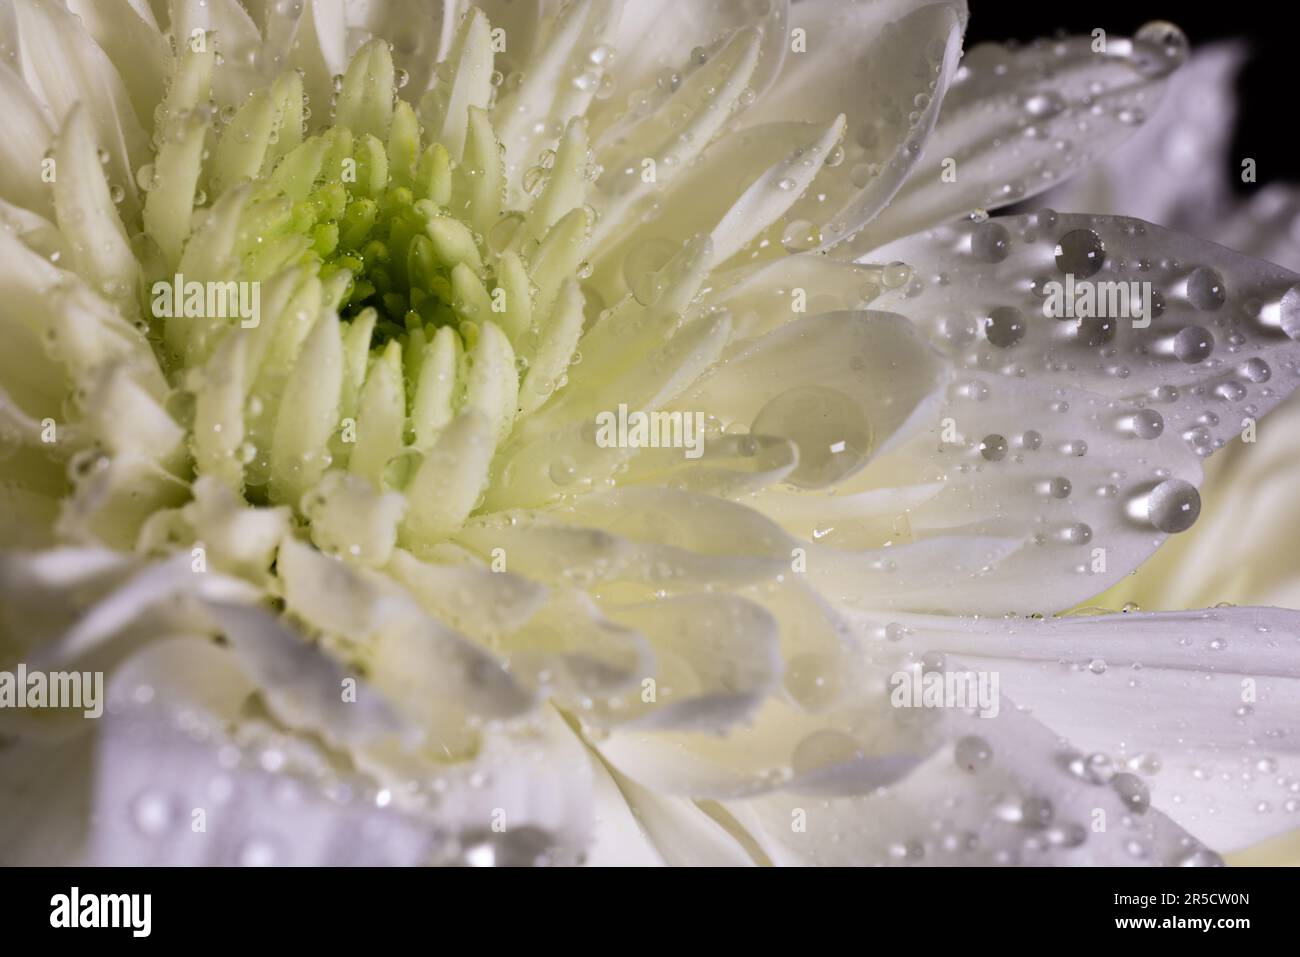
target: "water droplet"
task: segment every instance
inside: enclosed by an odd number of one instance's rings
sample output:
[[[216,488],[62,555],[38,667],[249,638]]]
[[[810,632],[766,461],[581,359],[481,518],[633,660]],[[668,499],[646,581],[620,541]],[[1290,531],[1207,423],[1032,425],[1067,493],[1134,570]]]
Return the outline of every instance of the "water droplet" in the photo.
[[[1158,755],[1148,752],[1143,752],[1130,758],[1127,763],[1129,767],[1148,776],[1156,774],[1162,769],[1162,763]]]
[[[783,246],[788,252],[795,253],[813,249],[820,245],[822,240],[821,230],[812,223],[806,220],[794,220],[787,225],[783,232],[781,241]]]
[[[883,284],[888,288],[899,288],[906,284],[912,278],[913,272],[912,267],[902,262],[892,262],[884,267],[881,274]]]
[[[656,81],[659,88],[664,91],[670,93],[675,92],[680,86],[682,82],[682,77],[680,73],[669,68],[665,68],[658,75]]]
[[[987,221],[976,226],[971,235],[971,252],[977,258],[988,263],[997,263],[1006,259],[1009,254],[1011,236],[1006,227],[997,222]]]
[[[1007,440],[1002,435],[991,434],[984,437],[979,447],[980,453],[986,461],[1001,461],[1006,455],[1008,447]]]
[[[1084,523],[1073,523],[1064,527],[1060,533],[1060,539],[1067,544],[1078,545],[1087,545],[1092,539],[1092,530],[1090,526]]]
[[[787,482],[802,488],[825,488],[851,475],[865,465],[874,447],[872,428],[858,403],[842,392],[821,386],[803,386],[788,390],[771,399],[757,414],[750,429],[751,434],[783,437],[793,441],[799,448],[799,464],[786,478]]]
[[[1171,479],[1160,483],[1150,493],[1148,499],[1148,520],[1160,531],[1172,534],[1185,531],[1194,525],[1200,513],[1201,505],[1199,493],[1193,485],[1182,480]]]
[[[1067,756],[1065,765],[1071,774],[1092,784],[1103,785],[1109,782],[1115,774],[1115,769],[1112,760],[1106,755],[1098,752],[1087,755],[1076,753]]]
[[[544,167],[535,165],[528,168],[525,172],[521,180],[524,191],[534,198],[539,197],[544,190],[548,177],[548,172]]]
[[[1146,408],[1137,411],[1132,418],[1132,431],[1138,437],[1144,439],[1153,439],[1159,437],[1164,431],[1164,420],[1162,415],[1154,409]]]
[[[1221,399],[1234,402],[1243,400],[1247,396],[1248,392],[1245,386],[1240,383],[1233,380],[1227,380],[1217,385],[1214,390],[1214,394]]]
[[[1280,301],[1279,311],[1281,328],[1286,335],[1293,340],[1300,341],[1300,283],[1288,289]]]
[[[1202,361],[1213,353],[1215,341],[1213,335],[1205,328],[1198,326],[1189,326],[1180,330],[1173,338],[1173,350],[1175,355],[1180,361],[1190,364],[1195,364]]]
[[[955,743],[954,752],[954,759],[957,766],[963,770],[973,774],[982,771],[991,765],[993,756],[993,749],[986,740],[978,736],[967,736],[961,738]]]
[[[1019,309],[1009,306],[1000,306],[992,310],[985,322],[985,336],[991,344],[999,348],[1011,348],[1022,340],[1026,331],[1026,324],[1023,314]]]
[[[1050,90],[1035,93],[1026,98],[1024,105],[1026,112],[1040,120],[1055,116],[1065,109],[1066,104],[1060,93]]]
[[[1118,326],[1116,319],[1108,316],[1093,316],[1080,319],[1077,331],[1077,338],[1080,343],[1089,348],[1098,348],[1110,342],[1115,336]]]
[[[801,708],[810,711],[821,711],[834,704],[841,694],[843,669],[833,656],[821,654],[805,654],[794,657],[786,666],[783,685],[791,697]]]
[[[1190,274],[1187,283],[1187,294],[1189,301],[1200,311],[1215,311],[1222,306],[1226,298],[1226,287],[1220,274],[1214,269],[1207,267],[1199,267]]]
[[[1122,802],[1129,811],[1138,814],[1143,814],[1150,808],[1150,800],[1148,788],[1141,778],[1129,772],[1120,772],[1113,777],[1111,784]]]
[[[561,456],[551,462],[548,472],[551,481],[558,485],[566,485],[573,481],[576,474],[576,467],[572,459],[566,456]]]
[[[1089,277],[1100,271],[1105,261],[1105,247],[1100,237],[1091,229],[1077,229],[1066,233],[1060,240],[1055,249],[1055,256],[1058,267],[1063,273],[1072,274],[1077,277]]]
[[[1135,55],[1140,69],[1149,74],[1164,75],[1179,67],[1188,58],[1189,44],[1187,38],[1180,28],[1168,21],[1153,21],[1139,28],[1134,37],[1136,44]]]
[[[1268,381],[1272,374],[1271,368],[1265,360],[1258,358],[1251,358],[1241,365],[1240,371],[1243,376],[1253,383],[1263,383]]]

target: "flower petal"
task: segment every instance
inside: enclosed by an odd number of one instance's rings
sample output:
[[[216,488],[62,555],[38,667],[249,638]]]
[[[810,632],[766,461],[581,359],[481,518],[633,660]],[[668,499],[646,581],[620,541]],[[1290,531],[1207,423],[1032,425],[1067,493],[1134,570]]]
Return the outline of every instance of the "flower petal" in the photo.
[[[941,653],[965,667],[999,674],[1002,691],[1080,752],[1101,754],[1087,780],[1104,780],[1117,770],[1126,776],[1108,779],[1112,789],[1125,795],[1131,813],[1140,820],[1148,803],[1218,850],[1236,849],[1294,827],[1300,762],[1285,732],[1300,716],[1296,706],[1300,675],[1300,620],[1295,612],[1267,609],[1214,609],[1197,612],[1070,617],[1043,621],[965,621],[908,617],[899,620],[908,631],[902,643],[912,654]],[[982,724],[999,725],[1008,716],[1005,701],[999,718]],[[849,613],[857,628],[865,617]]]
[[[1293,377],[1272,374],[1300,360],[1300,346],[1283,333],[1295,307],[1282,297],[1299,281],[1295,273],[1186,235],[1128,218],[1043,213],[948,226],[888,246],[877,252],[915,266],[914,282],[884,295],[873,305],[908,315],[960,364],[1076,387],[1158,411],[1166,434],[1181,434],[1197,454],[1206,456],[1242,431],[1242,416],[1260,418],[1294,388]],[[1150,307],[1143,310],[1148,298],[1141,283],[1151,283]],[[1091,301],[1092,318],[1078,319]],[[1019,311],[994,314],[1000,306]]]
[[[112,61],[70,12],[58,5],[22,0],[14,0],[23,75],[29,86],[51,111],[52,126],[63,126],[75,104],[82,103],[94,130],[94,141],[110,156],[105,173],[124,193],[123,207],[129,216],[138,212],[139,196],[133,171],[148,161],[151,154],[148,139],[130,103],[129,95]],[[96,156],[96,149],[90,149],[91,160]]]
[[[953,712],[944,715],[949,741],[977,740],[974,750],[991,754],[991,764],[970,770],[954,757],[953,746],[943,748],[902,781],[860,796],[829,798],[783,791],[744,801],[728,801],[723,804],[776,865],[796,865],[1117,865],[1215,863],[1220,860],[1158,811],[1132,817],[1117,790],[1092,786],[1060,768],[1058,738],[1030,717],[1007,709],[992,721]],[[1106,821],[1105,832],[1092,833],[1098,819]]]
[[[1186,57],[1186,39],[1140,33],[1136,39],[1079,37],[1038,43],[1013,51],[990,43],[967,50],[961,68],[945,97],[937,126],[926,145],[926,158],[883,212],[853,239],[851,246],[862,252],[968,212],[1006,205],[1049,188],[1127,137],[1154,109],[1164,91],[1166,75]],[[1093,52],[1097,42],[1105,43],[1102,52]]]
[[[765,122],[828,118],[838,112],[848,116],[848,130],[840,151],[772,233],[774,254],[784,245],[831,245],[856,233],[883,209],[915,166],[940,114],[940,106],[961,54],[961,41],[966,15],[965,3],[845,3],[840,0],[812,0],[793,7],[793,25],[806,31],[802,47],[786,57],[785,68],[768,95],[758,100],[746,120]],[[809,117],[810,103],[818,115]]]

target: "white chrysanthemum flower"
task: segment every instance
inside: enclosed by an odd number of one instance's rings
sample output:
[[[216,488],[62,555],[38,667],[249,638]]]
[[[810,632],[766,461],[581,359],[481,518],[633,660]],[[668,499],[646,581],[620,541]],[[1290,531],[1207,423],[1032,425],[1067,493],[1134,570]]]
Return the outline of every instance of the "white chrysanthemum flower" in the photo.
[[[161,0],[0,0],[0,101],[12,127],[0,153],[3,484],[0,488],[0,665],[107,673],[106,713],[2,710],[0,852],[7,861],[146,863],[1204,863],[1291,825],[1300,622],[1290,613],[1248,610],[1048,619],[1110,586],[1198,516],[1201,460],[1291,391],[1297,370],[1300,280],[1291,272],[1133,219],[1052,213],[989,220],[983,211],[1050,188],[1141,124],[1187,49],[1176,28],[1154,23],[1135,37],[961,51],[962,2],[458,2]],[[1052,283],[1150,281],[1153,320],[1043,318]]]

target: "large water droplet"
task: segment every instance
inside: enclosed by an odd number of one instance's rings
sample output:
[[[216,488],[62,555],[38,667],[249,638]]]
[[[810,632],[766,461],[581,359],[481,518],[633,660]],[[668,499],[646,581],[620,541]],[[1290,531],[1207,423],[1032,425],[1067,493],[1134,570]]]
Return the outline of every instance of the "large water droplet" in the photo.
[[[1100,237],[1091,229],[1077,229],[1066,233],[1059,241],[1055,251],[1057,266],[1063,273],[1072,274],[1077,277],[1089,277],[1100,271],[1105,261],[1105,247]]]
[[[1200,513],[1201,505],[1199,493],[1194,486],[1183,480],[1171,479],[1160,483],[1150,493],[1148,499],[1148,518],[1158,530],[1171,534],[1185,531],[1194,525]]]
[[[1009,306],[1001,306],[992,310],[985,322],[985,336],[991,344],[999,348],[1010,348],[1022,340],[1026,331],[1026,321],[1020,310]]]
[[[1215,341],[1213,335],[1205,328],[1198,326],[1189,326],[1182,329],[1173,337],[1173,352],[1180,361],[1191,364],[1199,363],[1208,357],[1213,353]]]
[[[1066,765],[1071,774],[1092,784],[1099,785],[1106,784],[1113,778],[1115,771],[1113,761],[1106,755],[1098,752],[1087,755],[1077,753],[1067,756]]]
[[[1150,799],[1147,786],[1138,776],[1128,772],[1122,772],[1115,775],[1110,783],[1123,803],[1131,811],[1138,814],[1144,814],[1150,806]]]
[[[1187,283],[1187,295],[1192,304],[1201,311],[1215,311],[1222,306],[1226,298],[1226,286],[1220,274],[1214,269],[1207,267],[1199,267],[1190,274]]]
[[[1300,283],[1288,289],[1280,301],[1280,322],[1283,332],[1291,339],[1300,341]]]
[[[784,676],[784,686],[791,697],[803,708],[810,711],[824,710],[837,700],[841,691],[843,669],[833,656],[820,654],[805,654],[794,657],[787,665]]]
[[[987,221],[976,226],[971,235],[971,252],[977,258],[988,263],[997,263],[1006,259],[1009,253],[1011,236],[1005,226],[993,221]]]
[[[776,396],[759,411],[750,429],[751,434],[783,437],[795,443],[799,451],[798,465],[785,479],[792,484],[804,488],[824,488],[849,476],[865,465],[873,449],[873,432],[870,424],[857,402],[840,391],[820,386],[803,386],[791,389]]]
[[[788,252],[795,253],[813,249],[821,244],[822,238],[820,229],[809,221],[799,219],[791,222],[784,229],[781,241],[783,246]]]
[[[1146,408],[1137,411],[1132,418],[1132,431],[1138,437],[1144,439],[1153,439],[1159,437],[1164,431],[1164,420],[1162,415],[1154,409]]]
[[[1135,59],[1143,72],[1153,75],[1164,75],[1179,67],[1188,58],[1189,44],[1187,38],[1179,27],[1169,21],[1153,21],[1142,26],[1135,35]]]
[[[1004,436],[997,434],[991,434],[984,437],[979,448],[982,457],[988,461],[1001,461],[1006,455],[1008,448],[1008,442]]]
[[[1271,378],[1272,370],[1266,361],[1257,356],[1246,361],[1240,368],[1241,374],[1250,381],[1257,384],[1266,382]]]

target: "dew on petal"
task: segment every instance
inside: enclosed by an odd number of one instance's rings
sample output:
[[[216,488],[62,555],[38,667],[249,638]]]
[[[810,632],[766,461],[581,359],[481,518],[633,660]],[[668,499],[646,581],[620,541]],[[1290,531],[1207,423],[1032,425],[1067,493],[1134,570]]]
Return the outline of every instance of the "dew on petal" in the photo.
[[[1076,229],[1068,232],[1060,238],[1055,250],[1055,257],[1058,268],[1064,273],[1086,278],[1100,271],[1105,261],[1105,246],[1098,234],[1090,229]]]
[[[1172,534],[1186,531],[1194,525],[1200,513],[1201,505],[1199,493],[1194,486],[1183,480],[1169,479],[1156,486],[1149,494],[1147,504],[1148,520],[1160,531]]]
[[[1014,307],[1002,306],[993,309],[984,323],[985,334],[990,344],[1000,348],[1011,348],[1022,340],[1026,332],[1026,323],[1023,313]]]
[[[1213,335],[1205,328],[1198,326],[1189,326],[1182,329],[1173,337],[1172,348],[1175,356],[1184,363],[1195,364],[1202,362],[1213,353],[1215,342]]]
[[[1226,287],[1220,274],[1214,269],[1207,267],[1199,267],[1192,272],[1187,281],[1187,295],[1189,300],[1199,311],[1215,311],[1222,306],[1226,298]]]
[[[999,222],[987,221],[975,227],[971,234],[971,251],[974,256],[984,262],[992,264],[1005,260],[1009,254],[1011,239],[1009,231]]]
[[[874,448],[872,428],[858,402],[838,390],[820,386],[800,386],[777,395],[760,410],[750,429],[751,434],[777,436],[791,440],[799,449],[798,466],[785,478],[789,483],[802,488],[822,488],[832,485],[859,470],[866,462]]]

